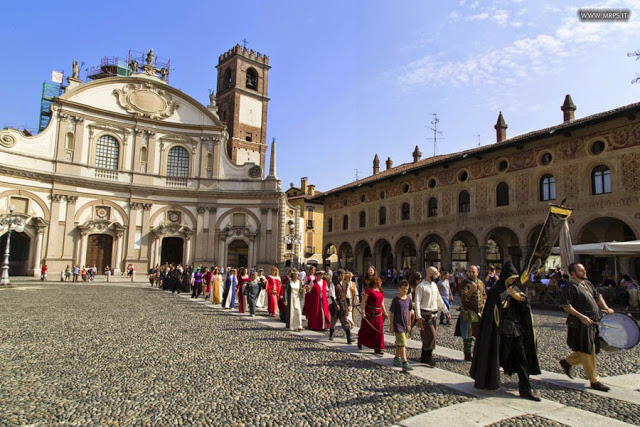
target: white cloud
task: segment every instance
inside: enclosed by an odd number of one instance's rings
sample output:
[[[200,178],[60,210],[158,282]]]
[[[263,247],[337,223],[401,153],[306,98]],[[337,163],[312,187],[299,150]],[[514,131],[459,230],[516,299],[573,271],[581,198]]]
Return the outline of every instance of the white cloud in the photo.
[[[460,18],[460,14],[456,11],[454,10],[453,12],[452,10],[448,16],[448,20],[451,22],[458,22]]]
[[[469,16],[466,19],[470,21],[481,21],[485,20],[489,18],[489,14],[485,12],[481,13]]]
[[[498,24],[502,25],[506,24],[508,19],[509,19],[509,13],[505,10],[497,10],[491,15],[491,19],[498,23]]]

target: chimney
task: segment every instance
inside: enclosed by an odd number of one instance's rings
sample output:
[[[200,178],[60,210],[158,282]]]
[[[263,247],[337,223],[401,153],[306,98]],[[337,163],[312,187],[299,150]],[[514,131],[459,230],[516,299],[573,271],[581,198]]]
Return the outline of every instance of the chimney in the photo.
[[[315,193],[315,185],[308,185],[308,195],[309,195],[313,196]]]
[[[379,172],[379,166],[380,162],[377,154],[376,154],[373,161],[373,175],[377,175]]]
[[[307,186],[308,181],[308,177],[302,177],[301,180],[301,190],[302,194],[307,194],[308,188],[308,184]]]
[[[388,170],[392,168],[393,164],[393,163],[390,157],[388,157],[388,159],[386,161],[386,169]]]
[[[574,120],[574,114],[576,107],[572,100],[570,94],[566,94],[563,105],[560,107],[563,112],[563,123],[567,123]]]
[[[420,161],[422,153],[420,151],[418,145],[416,145],[413,154],[412,152],[413,158],[413,162],[416,163],[419,161]]]
[[[500,111],[498,119],[495,126],[494,127],[496,130],[496,142],[499,143],[507,139],[506,136],[506,129],[508,128],[507,124],[506,124],[501,112]]]

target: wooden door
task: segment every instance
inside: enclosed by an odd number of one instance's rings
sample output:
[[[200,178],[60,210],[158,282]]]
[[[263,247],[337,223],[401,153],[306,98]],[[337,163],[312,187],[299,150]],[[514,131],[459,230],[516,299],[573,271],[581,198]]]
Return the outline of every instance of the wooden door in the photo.
[[[100,273],[108,265],[113,269],[111,265],[112,256],[113,238],[112,236],[104,234],[93,234],[88,237],[88,244],[86,258],[86,267],[96,265]]]

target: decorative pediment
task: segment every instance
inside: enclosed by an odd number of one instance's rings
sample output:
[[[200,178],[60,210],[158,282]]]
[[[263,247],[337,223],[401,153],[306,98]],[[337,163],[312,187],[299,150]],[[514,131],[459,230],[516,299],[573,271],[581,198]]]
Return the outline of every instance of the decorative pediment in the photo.
[[[222,239],[226,240],[235,236],[240,236],[247,237],[252,242],[259,233],[259,230],[253,230],[247,227],[243,226],[229,226],[219,231],[219,233]]]
[[[193,140],[193,139],[183,135],[175,134],[165,134],[160,139],[162,143],[172,143],[174,142],[186,144],[195,149],[197,146],[197,141]]]
[[[89,124],[89,132],[91,136],[97,130],[102,130],[111,132],[123,135],[125,137],[131,133],[131,131],[125,127],[114,124],[99,122]]]
[[[81,233],[102,233],[106,231],[114,232],[117,234],[123,232],[124,228],[120,223],[116,222],[112,222],[108,220],[88,220],[84,224],[77,226]]]
[[[156,236],[171,235],[176,235],[181,236],[188,239],[193,235],[193,231],[190,227],[177,223],[171,223],[169,224],[163,224],[159,225],[151,230]]]
[[[127,84],[121,89],[115,89],[113,92],[117,99],[120,106],[133,115],[140,117],[147,117],[153,119],[163,119],[172,115],[179,106],[178,101],[173,100],[173,97],[165,90],[149,82],[143,82],[135,84]]]

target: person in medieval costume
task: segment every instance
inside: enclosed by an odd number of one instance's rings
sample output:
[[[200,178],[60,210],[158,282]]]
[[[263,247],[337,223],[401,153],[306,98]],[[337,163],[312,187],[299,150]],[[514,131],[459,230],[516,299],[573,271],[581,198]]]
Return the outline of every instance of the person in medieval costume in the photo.
[[[374,353],[380,355],[384,354],[384,319],[388,317],[384,303],[384,294],[382,290],[382,282],[379,277],[375,276],[366,280],[367,288],[363,293],[360,310],[362,318],[360,329],[358,333],[358,348],[361,349],[363,345],[374,349]]]
[[[246,285],[244,291],[246,298],[247,303],[247,307],[251,317],[255,316],[256,305],[256,301],[258,294],[260,291],[260,285],[257,273],[253,272],[250,276],[250,281]]]
[[[289,273],[289,279],[286,283],[285,288],[285,298],[284,302],[285,306],[285,312],[286,328],[290,330],[298,331],[302,330],[302,302],[304,298],[304,289],[298,275],[298,271],[295,269],[291,269]]]
[[[222,299],[224,308],[234,308],[235,304],[235,298],[237,283],[236,269],[230,269],[227,277],[225,281],[225,286]]]
[[[489,291],[480,322],[470,373],[476,388],[494,390],[500,388],[500,367],[508,375],[517,374],[520,397],[535,401],[542,400],[532,390],[529,375],[537,375],[541,373],[538,360],[536,338],[531,310],[525,293],[517,287],[520,276],[510,261],[506,261],[502,275]]]
[[[211,279],[212,285],[211,302],[214,304],[222,304],[222,285],[223,281],[222,276],[218,267],[214,267],[212,277]]]
[[[304,288],[306,293],[303,314],[307,319],[309,329],[317,331],[324,331],[329,325],[330,319],[328,305],[328,287],[324,277],[324,272],[320,270],[315,273],[314,280]]]
[[[464,361],[472,361],[473,337],[477,335],[478,327],[486,298],[486,294],[484,284],[478,277],[478,267],[472,264],[468,269],[466,276],[460,277],[459,290],[461,301],[460,315],[456,324],[455,329],[454,336],[461,336],[463,339]]]
[[[346,335],[348,344],[352,343],[350,330],[351,326],[348,320],[349,304],[350,297],[349,290],[349,283],[345,279],[345,270],[339,268],[334,276],[329,289],[329,299],[330,303],[329,307],[331,316],[330,327],[330,333],[329,340],[333,340],[334,333],[336,324],[339,320]]]
[[[265,289],[267,296],[268,307],[268,311],[270,316],[276,316],[278,313],[278,300],[281,288],[281,280],[279,276],[279,270],[275,265],[271,269],[271,274],[267,278],[267,284]]]
[[[264,270],[262,269],[258,269],[257,272],[261,290],[258,296],[256,303],[256,307],[261,308],[265,306],[266,302],[266,294],[265,287],[266,289],[267,280],[265,276],[264,275]]]
[[[236,292],[238,296],[238,310],[241,314],[247,311],[247,298],[244,292],[246,285],[250,280],[250,277],[248,273],[248,269],[245,267],[241,267],[239,271],[237,288]]]

